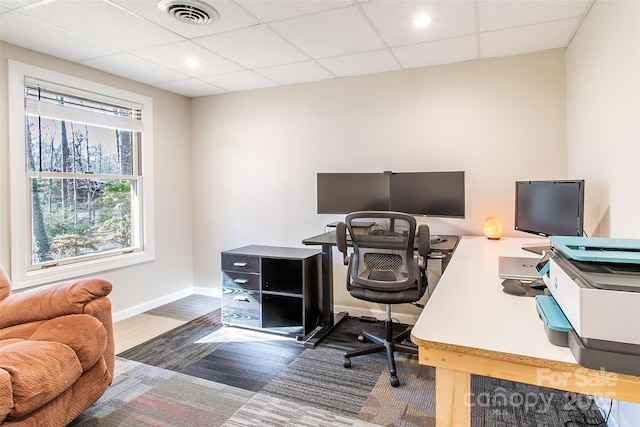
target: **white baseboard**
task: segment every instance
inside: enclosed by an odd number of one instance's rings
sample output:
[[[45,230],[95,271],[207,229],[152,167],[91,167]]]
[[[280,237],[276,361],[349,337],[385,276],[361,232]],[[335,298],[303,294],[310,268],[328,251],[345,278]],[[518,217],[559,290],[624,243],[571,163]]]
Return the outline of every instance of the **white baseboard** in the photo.
[[[220,288],[216,289],[201,287],[193,287],[193,294],[208,296],[221,298],[222,294]]]
[[[206,287],[192,287],[140,304],[130,308],[113,313],[112,317],[114,322],[123,320],[177,300],[195,294],[221,298],[222,294],[220,289],[214,289]],[[382,310],[348,306],[334,305],[334,313],[347,312],[351,317],[371,316],[383,321],[386,316],[386,312]],[[404,324],[414,325],[420,313],[413,315],[399,313],[394,313],[392,310],[392,318]]]
[[[158,298],[154,299],[138,305],[113,313],[112,316],[114,322],[120,321],[158,307],[188,296],[194,294],[193,289],[189,288]]]

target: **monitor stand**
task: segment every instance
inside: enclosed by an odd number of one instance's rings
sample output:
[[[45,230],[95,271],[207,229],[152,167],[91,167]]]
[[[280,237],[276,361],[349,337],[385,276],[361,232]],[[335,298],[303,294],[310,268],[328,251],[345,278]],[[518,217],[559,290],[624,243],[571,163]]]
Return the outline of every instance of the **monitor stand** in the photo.
[[[531,252],[541,255],[545,252],[550,250],[550,244],[543,244],[538,243],[534,244],[526,244],[522,246],[522,249]]]

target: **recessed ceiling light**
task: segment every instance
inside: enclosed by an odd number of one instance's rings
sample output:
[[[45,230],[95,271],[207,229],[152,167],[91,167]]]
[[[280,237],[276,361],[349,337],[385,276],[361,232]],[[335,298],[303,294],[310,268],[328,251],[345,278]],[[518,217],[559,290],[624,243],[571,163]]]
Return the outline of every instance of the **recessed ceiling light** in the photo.
[[[193,68],[199,67],[201,65],[200,61],[194,58],[190,58],[185,61],[185,63],[186,65]]]
[[[413,22],[416,27],[422,28],[426,27],[432,22],[431,17],[425,14],[421,14],[415,17]]]

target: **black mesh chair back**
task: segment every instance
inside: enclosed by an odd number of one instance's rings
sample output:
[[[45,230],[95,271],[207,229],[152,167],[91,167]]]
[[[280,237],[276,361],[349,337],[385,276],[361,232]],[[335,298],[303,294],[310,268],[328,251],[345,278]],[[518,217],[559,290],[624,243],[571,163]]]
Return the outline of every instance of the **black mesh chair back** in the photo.
[[[430,238],[428,225],[419,226],[416,243],[416,221],[414,217],[405,213],[381,211],[353,212],[347,216],[344,223],[339,223],[336,229],[338,248],[344,255],[344,263],[348,265],[347,278],[347,288],[353,297],[367,301],[385,304],[387,315],[385,321],[386,338],[379,338],[363,330],[359,338],[374,342],[374,346],[347,352],[344,357],[344,367],[351,367],[350,357],[382,351],[386,352],[389,365],[391,385],[397,386],[399,382],[396,372],[393,351],[400,351],[417,354],[416,347],[401,342],[410,335],[410,328],[393,337],[390,304],[409,303],[417,302],[424,294],[427,288],[426,261],[430,248]]]
[[[351,282],[348,287],[359,287],[382,292],[395,292],[415,287],[419,272],[414,259],[414,243],[416,228],[416,222],[414,217],[406,214],[394,212],[356,212],[349,214],[346,218],[346,226],[353,248],[353,252],[349,265],[349,271]]]

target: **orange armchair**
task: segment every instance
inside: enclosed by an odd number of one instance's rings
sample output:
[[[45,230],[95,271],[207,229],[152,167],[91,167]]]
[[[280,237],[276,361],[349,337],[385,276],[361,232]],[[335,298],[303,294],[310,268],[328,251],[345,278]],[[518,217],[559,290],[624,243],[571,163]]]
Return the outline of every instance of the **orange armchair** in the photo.
[[[108,297],[112,289],[111,283],[102,279],[82,279],[38,287],[11,295],[11,283],[4,270],[0,266],[0,426],[65,426],[100,398],[112,381],[115,362],[111,303]]]

